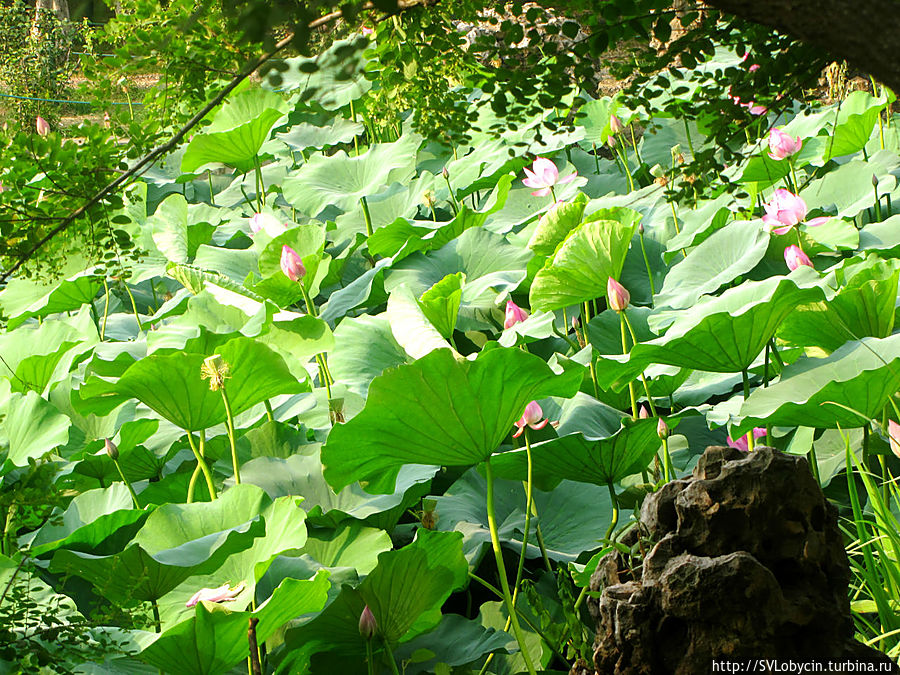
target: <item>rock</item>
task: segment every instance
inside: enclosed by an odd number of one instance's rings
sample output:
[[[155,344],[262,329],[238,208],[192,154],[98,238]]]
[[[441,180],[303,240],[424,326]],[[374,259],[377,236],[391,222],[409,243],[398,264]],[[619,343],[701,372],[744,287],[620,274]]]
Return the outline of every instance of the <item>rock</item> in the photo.
[[[670,673],[689,675],[712,672],[712,660],[771,659],[801,661],[846,660],[891,663],[886,656],[856,641],[848,600],[849,566],[835,508],[825,499],[804,458],[785,454],[765,445],[750,453],[717,446],[706,448],[690,479],[671,482],[646,499],[641,510],[641,528],[654,544],[633,579],[618,552],[604,556],[591,579],[591,590],[602,591],[600,599],[588,601],[588,608],[597,621],[593,663],[597,673],[623,675]]]

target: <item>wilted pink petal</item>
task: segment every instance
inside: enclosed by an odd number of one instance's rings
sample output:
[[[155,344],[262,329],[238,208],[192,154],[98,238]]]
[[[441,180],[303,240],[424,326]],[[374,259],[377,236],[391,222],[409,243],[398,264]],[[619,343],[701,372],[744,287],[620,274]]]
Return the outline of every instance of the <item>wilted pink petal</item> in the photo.
[[[607,286],[607,301],[610,308],[617,312],[622,311],[628,307],[630,300],[630,293],[617,281],[613,278],[609,276]]]
[[[768,154],[772,159],[780,161],[797,153],[802,147],[802,141],[799,136],[795,138],[774,127],[770,132],[768,141],[770,150]]]
[[[293,249],[283,244],[280,264],[283,272],[290,280],[296,282],[301,280],[306,275],[306,270],[299,255]]]
[[[742,451],[747,452],[749,448],[746,433],[734,441],[729,435],[727,438],[727,444],[732,447]],[[765,436],[766,436],[766,429],[762,427],[757,427],[752,430],[754,441]]]
[[[245,588],[243,582],[233,589],[231,589],[228,583],[218,588],[213,589],[209,588],[203,588],[196,592],[185,605],[188,608],[197,605],[200,601],[217,602],[221,602],[234,601],[236,596]]]
[[[812,219],[805,222],[805,225],[812,227],[822,225],[832,219],[826,216],[822,217],[817,217]]]
[[[803,265],[811,267],[814,267],[809,257],[796,245],[792,245],[785,248],[784,253],[784,257],[788,268],[792,271]]]
[[[504,329],[508,329],[518,323],[525,321],[528,317],[528,313],[517,305],[512,300],[508,300],[505,309],[505,316]]]

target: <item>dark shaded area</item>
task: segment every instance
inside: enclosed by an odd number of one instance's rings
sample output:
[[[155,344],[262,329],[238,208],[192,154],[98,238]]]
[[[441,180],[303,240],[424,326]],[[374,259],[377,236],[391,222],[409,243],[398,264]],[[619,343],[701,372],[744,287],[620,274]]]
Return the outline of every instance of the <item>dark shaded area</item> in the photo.
[[[599,600],[589,600],[589,610],[598,622],[593,663],[599,673],[630,675],[657,673],[693,674],[711,672],[713,659],[740,660],[769,659],[808,661],[844,660],[891,663],[885,655],[856,641],[848,600],[849,566],[834,507],[826,500],[805,459],[764,446],[749,454],[719,445],[707,448],[690,479],[674,481],[646,499],[640,516],[646,535],[657,542],[645,559],[640,578],[626,579],[625,566],[617,553],[604,557],[593,576],[590,589],[603,592]]]

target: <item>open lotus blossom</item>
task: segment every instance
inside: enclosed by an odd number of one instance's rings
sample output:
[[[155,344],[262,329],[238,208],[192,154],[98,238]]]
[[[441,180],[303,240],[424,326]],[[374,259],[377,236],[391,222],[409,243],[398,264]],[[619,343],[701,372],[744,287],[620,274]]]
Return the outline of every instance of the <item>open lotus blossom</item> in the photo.
[[[577,177],[577,171],[562,179],[559,179],[559,173],[557,168],[551,160],[540,157],[533,162],[531,169],[525,168],[524,170],[526,177],[522,183],[528,187],[538,188],[531,193],[534,196],[545,196],[551,193],[553,186],[569,183]]]
[[[792,245],[785,248],[784,253],[785,262],[790,270],[793,271],[802,266],[814,267],[809,257],[796,245]]]
[[[51,131],[49,123],[41,116],[37,116],[36,121],[36,130],[38,134],[43,137],[47,136]]]
[[[548,424],[548,420],[543,417],[543,412],[539,404],[535,401],[531,401],[527,405],[521,418],[514,423],[518,430],[513,434],[513,438],[517,438],[523,434],[526,425],[535,430],[543,429]]]
[[[729,435],[727,438],[727,442],[728,446],[732,447],[745,452],[749,449],[747,436],[745,435],[740,436],[737,440],[733,440]],[[752,430],[754,440],[758,440],[758,439],[766,436],[766,429],[763,427],[757,427]]]
[[[292,281],[296,282],[301,280],[306,275],[306,270],[299,255],[289,246],[283,244],[280,265],[284,274]]]
[[[821,225],[828,221],[829,217],[817,217],[805,222],[807,207],[802,198],[783,188],[774,190],[773,198],[764,207],[766,212],[763,218],[763,222],[770,231],[779,235],[785,234],[802,222],[809,226],[816,226]]]
[[[768,141],[769,145],[769,155],[772,159],[780,161],[793,155],[801,150],[803,143],[799,136],[795,138],[777,128],[773,128],[770,132]]]
[[[512,300],[508,300],[505,309],[505,316],[504,329],[508,329],[518,323],[525,321],[528,317],[528,313],[517,305]]]
[[[210,588],[204,588],[199,590],[189,599],[185,605],[187,608],[193,607],[201,601],[216,602],[223,602],[234,601],[237,595],[244,590],[244,583],[242,582],[232,590],[229,584],[227,583],[220,587],[212,589]]]
[[[272,215],[267,213],[255,213],[249,220],[249,225],[252,233],[255,234],[263,231],[267,234],[272,237],[278,236],[287,230],[287,225],[283,223]]]
[[[373,639],[377,631],[377,623],[375,618],[368,605],[366,605],[361,613],[359,621],[359,631],[361,636],[367,640]]]
[[[630,293],[618,282],[613,278],[609,276],[607,286],[607,299],[609,307],[615,311],[619,312],[624,310],[628,307],[630,300]]]
[[[893,420],[889,420],[888,424],[888,428],[890,448],[892,452],[896,457],[900,458],[900,424],[899,424]]]

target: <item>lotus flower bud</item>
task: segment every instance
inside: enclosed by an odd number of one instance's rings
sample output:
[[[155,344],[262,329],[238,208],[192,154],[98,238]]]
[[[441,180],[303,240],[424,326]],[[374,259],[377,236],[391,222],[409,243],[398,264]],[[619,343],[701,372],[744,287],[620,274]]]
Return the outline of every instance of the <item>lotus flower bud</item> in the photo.
[[[618,134],[622,132],[625,128],[622,122],[617,116],[613,114],[610,118],[610,129],[612,134]]]
[[[892,452],[896,457],[900,458],[900,424],[899,424],[893,420],[888,420],[888,431],[890,448]]]
[[[638,230],[640,235],[644,235],[645,231],[645,229],[643,224],[642,222],[639,226]]]
[[[306,270],[299,255],[293,249],[283,244],[280,264],[283,272],[291,281],[296,282],[300,281],[306,274]]]
[[[442,168],[442,175],[445,180],[450,178],[449,177],[449,172],[446,166]]]
[[[111,439],[107,438],[105,441],[105,450],[107,454],[114,462],[118,460],[119,456],[119,451],[115,443]]]
[[[50,132],[50,126],[48,122],[41,116],[37,116],[36,121],[36,130],[39,136],[46,137]]]
[[[528,313],[524,310],[515,304],[512,300],[508,300],[505,309],[505,316],[504,329],[508,329],[518,323],[525,321],[528,317]]]
[[[650,413],[646,406],[642,404],[639,409],[638,415],[639,419],[646,419],[650,418]]]
[[[663,440],[667,439],[669,435],[669,430],[663,418],[660,416],[657,427],[657,432],[660,439]]]
[[[377,631],[377,623],[368,605],[366,605],[361,613],[359,621],[359,631],[361,636],[368,640],[372,639],[375,635]]]
[[[872,178],[872,184],[876,189],[879,183],[879,179],[877,175],[873,173]]]
[[[607,299],[609,307],[617,312],[624,311],[628,306],[630,302],[630,293],[618,282],[613,278],[609,276],[607,287]]]

